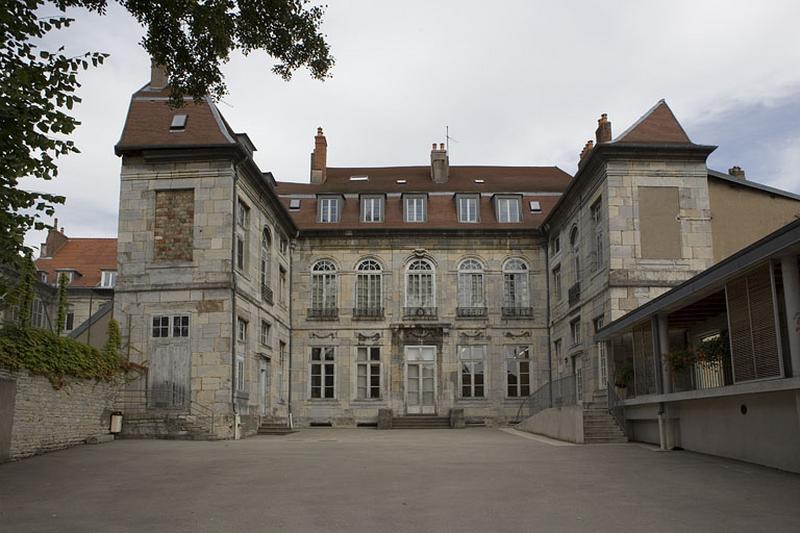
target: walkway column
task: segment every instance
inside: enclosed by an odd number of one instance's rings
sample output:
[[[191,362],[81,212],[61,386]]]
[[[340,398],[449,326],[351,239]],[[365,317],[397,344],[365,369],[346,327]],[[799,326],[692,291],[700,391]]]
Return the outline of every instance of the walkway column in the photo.
[[[800,377],[800,275],[798,272],[798,256],[795,255],[781,257],[781,267],[787,324],[792,371],[793,377]]]
[[[668,322],[667,315],[659,315],[653,322],[655,329],[654,334],[657,335],[657,355],[659,364],[661,371],[661,394],[668,394],[672,392],[672,369],[667,356],[670,349],[669,343]],[[675,446],[673,435],[673,422],[671,419],[669,405],[663,402],[659,404],[658,410],[659,436],[660,446],[662,450],[670,450]]]

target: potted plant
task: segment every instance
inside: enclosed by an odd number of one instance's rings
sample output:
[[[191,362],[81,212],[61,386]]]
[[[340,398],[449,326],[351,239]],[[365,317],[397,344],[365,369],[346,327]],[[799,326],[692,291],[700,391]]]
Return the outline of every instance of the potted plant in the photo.
[[[696,356],[696,361],[706,365],[710,365],[721,361],[730,356],[730,349],[727,340],[727,336],[719,335],[699,342],[695,350]]]
[[[615,374],[615,386],[619,389],[624,389],[633,382],[634,374],[633,362],[629,360],[623,363],[617,370]]]
[[[675,373],[680,373],[689,369],[690,369],[697,359],[695,352],[688,349],[681,349],[670,352],[667,357],[671,367]]]

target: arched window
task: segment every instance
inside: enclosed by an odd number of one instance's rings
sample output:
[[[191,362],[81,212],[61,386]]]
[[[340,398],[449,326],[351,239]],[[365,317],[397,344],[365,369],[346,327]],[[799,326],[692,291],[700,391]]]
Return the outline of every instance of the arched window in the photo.
[[[311,307],[312,315],[316,317],[335,317],[337,312],[337,272],[336,267],[331,261],[325,260],[320,260],[313,264],[311,275],[312,303]]]
[[[484,283],[484,268],[480,261],[470,258],[462,261],[458,267],[458,316],[483,316],[485,312]]]
[[[529,269],[527,263],[521,259],[517,258],[513,258],[506,261],[503,267],[504,285],[504,308],[521,310],[524,309],[529,309],[530,304],[529,293]]]
[[[273,294],[271,286],[271,244],[272,240],[269,228],[265,227],[262,233],[260,261],[260,281],[262,298],[271,304],[273,300]]]
[[[354,316],[359,317],[379,317],[383,316],[382,296],[382,269],[380,264],[374,259],[365,259],[358,264],[356,268],[357,273],[355,295],[355,299],[356,305],[354,311]]]
[[[408,265],[406,275],[406,307],[411,308],[431,308],[435,307],[434,270],[432,263],[425,259],[415,259]]]

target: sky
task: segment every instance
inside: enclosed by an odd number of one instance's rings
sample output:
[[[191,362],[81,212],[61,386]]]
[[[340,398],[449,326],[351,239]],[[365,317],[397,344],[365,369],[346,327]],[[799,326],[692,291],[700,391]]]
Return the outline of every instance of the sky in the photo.
[[[235,54],[223,68],[230,93],[217,105],[235,131],[246,132],[257,147],[256,163],[282,181],[307,181],[314,133],[322,125],[328,140],[328,166],[428,165],[431,142],[445,142],[445,127],[450,127],[450,164],[555,165],[574,175],[580,149],[593,137],[599,115],[607,112],[616,136],[664,97],[694,142],[720,146],[709,158],[709,167],[723,171],[738,164],[750,179],[800,194],[800,33],[795,29],[800,10],[798,1],[558,1],[418,1],[329,0],[323,28],[336,60],[331,79],[320,83],[301,70],[287,83],[270,72],[271,60],[265,53]],[[74,26],[48,35],[48,47],[64,46],[70,55],[94,50],[112,54],[104,66],[81,74],[81,103],[74,113],[82,123],[74,137],[82,153],[61,159],[59,176],[51,182],[24,182],[27,187],[67,196],[55,215],[70,237],[116,237],[120,164],[112,149],[120,136],[131,94],[149,80],[149,59],[139,43],[144,31],[124,9],[112,4],[106,17],[73,10]],[[30,232],[25,241],[34,246],[44,241],[44,232]]]

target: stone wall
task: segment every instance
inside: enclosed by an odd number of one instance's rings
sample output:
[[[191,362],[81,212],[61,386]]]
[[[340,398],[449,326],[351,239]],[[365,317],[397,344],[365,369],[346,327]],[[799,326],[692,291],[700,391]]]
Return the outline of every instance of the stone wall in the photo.
[[[0,381],[5,382],[4,386],[14,388],[13,401],[0,406],[4,418],[11,410],[10,443],[6,459],[18,459],[69,447],[85,442],[88,438],[108,434],[111,414],[117,387],[110,383],[88,380],[68,379],[63,389],[55,390],[46,377],[30,375],[27,371],[11,371],[0,369]],[[0,423],[0,432],[4,425]]]

